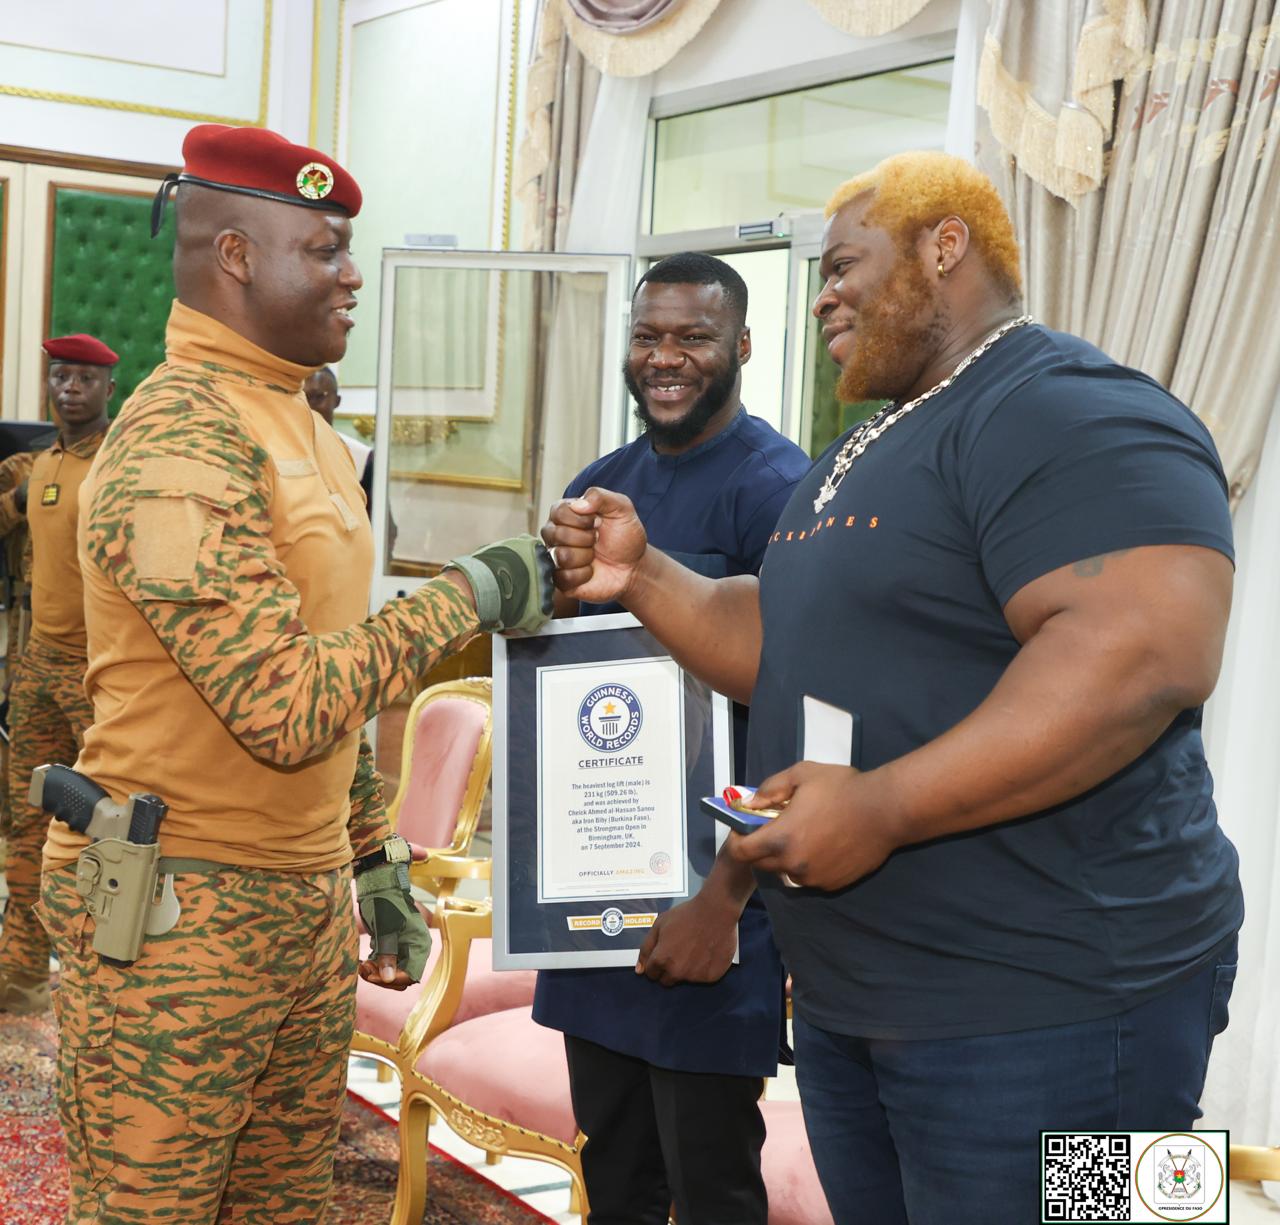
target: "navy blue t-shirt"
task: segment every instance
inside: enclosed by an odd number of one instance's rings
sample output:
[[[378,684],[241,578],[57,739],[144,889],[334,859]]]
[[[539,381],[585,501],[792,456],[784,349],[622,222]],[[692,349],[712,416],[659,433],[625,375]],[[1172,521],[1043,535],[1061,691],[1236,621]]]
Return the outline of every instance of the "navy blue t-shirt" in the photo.
[[[1080,339],[1032,325],[1011,332],[944,391],[900,420],[855,460],[833,500],[818,514],[812,503],[840,445],[834,444],[797,488],[771,540],[761,575],[763,650],[751,711],[748,782],[756,782],[799,759],[797,716],[804,694],[838,706],[861,719],[855,766],[868,771],[925,745],[965,718],[986,698],[1020,649],[1001,610],[1024,585],[1062,566],[1117,549],[1166,544],[1200,545],[1233,557],[1226,486],[1215,447],[1202,423],[1151,378],[1118,365]],[[1218,826],[1197,709],[1185,711],[1139,759],[1084,795],[1047,812],[897,850],[877,872],[836,893],[790,889],[771,876],[760,878],[777,939],[793,978],[794,1005],[807,1022],[832,1031],[874,1038],[932,1038],[1006,1032],[1105,1017],[1161,993],[1195,971],[1238,929],[1243,915],[1235,851]]]
[[[533,1014],[537,1022],[662,1067],[679,1071],[765,1076],[775,1073],[781,1022],[782,970],[763,905],[754,896],[739,922],[739,960],[718,983],[662,986],[626,968],[544,971],[539,974]],[[810,463],[805,453],[764,422],[740,411],[724,431],[680,456],[657,453],[645,436],[593,463],[570,484],[565,496],[575,497],[594,485],[630,496],[652,544],[698,572],[716,578],[757,572],[778,515]],[[704,840],[707,861],[714,857],[716,823],[709,818],[691,832]],[[582,615],[621,611],[618,605],[582,605]]]

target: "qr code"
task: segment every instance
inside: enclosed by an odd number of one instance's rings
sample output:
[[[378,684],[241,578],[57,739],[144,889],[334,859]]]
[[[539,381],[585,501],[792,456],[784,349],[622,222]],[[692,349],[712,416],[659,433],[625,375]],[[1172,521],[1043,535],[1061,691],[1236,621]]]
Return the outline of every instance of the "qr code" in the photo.
[[[1045,1133],[1044,1141],[1044,1221],[1127,1222],[1130,1218],[1130,1136],[1117,1134],[1079,1134]]]

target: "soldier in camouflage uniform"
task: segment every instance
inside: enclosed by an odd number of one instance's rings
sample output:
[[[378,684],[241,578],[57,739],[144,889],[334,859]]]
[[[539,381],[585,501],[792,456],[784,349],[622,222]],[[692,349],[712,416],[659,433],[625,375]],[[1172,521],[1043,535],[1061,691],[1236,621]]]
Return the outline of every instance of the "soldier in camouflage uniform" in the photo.
[[[26,542],[26,506],[27,480],[35,456],[33,451],[18,451],[0,463],[0,548],[3,552],[2,596],[4,607],[5,645],[3,661],[3,679],[0,683],[0,702],[7,702],[17,661],[20,657],[25,640],[26,610],[23,606],[24,584],[22,568]],[[5,864],[5,841],[9,831],[10,810],[7,786],[0,782],[0,871]],[[8,779],[9,743],[7,736],[0,746],[0,780]]]
[[[90,662],[86,683],[96,714],[76,767],[122,801],[131,792],[156,791],[171,805],[160,832],[162,870],[173,873],[182,915],[166,935],[146,937],[137,960],[121,966],[92,955],[93,923],[76,892],[73,863],[84,841],[54,820],[46,843],[42,914],[65,971],[54,998],[61,1032],[59,1101],[70,1163],[69,1225],[140,1223],[315,1225],[325,1217],[353,1022],[355,975],[397,989],[423,974],[429,936],[402,874],[408,846],[391,834],[363,723],[480,630],[538,627],[551,611],[550,564],[540,544],[525,536],[456,560],[442,576],[368,617],[373,538],[349,451],[308,407],[300,389],[309,370],[343,356],[360,277],[349,250],[360,189],[332,159],[262,130],[203,125],[188,133],[177,199],[176,290],[163,363],[132,395],[112,427],[84,491],[81,553]],[[359,964],[351,894],[353,857],[360,910],[381,955]]]
[[[32,768],[45,762],[73,760],[93,715],[83,687],[87,662],[82,587],[76,544],[79,489],[106,434],[108,404],[115,385],[111,372],[119,357],[93,336],[77,335],[47,340],[49,401],[61,426],[53,446],[34,457],[27,480],[26,507],[28,535],[23,571],[30,581],[31,620],[29,638],[9,689],[11,738],[8,769],[10,831],[6,872],[9,896],[0,943],[0,1011],[35,1012],[49,1008],[49,939],[32,912],[39,895],[41,851],[47,819],[26,801]]]

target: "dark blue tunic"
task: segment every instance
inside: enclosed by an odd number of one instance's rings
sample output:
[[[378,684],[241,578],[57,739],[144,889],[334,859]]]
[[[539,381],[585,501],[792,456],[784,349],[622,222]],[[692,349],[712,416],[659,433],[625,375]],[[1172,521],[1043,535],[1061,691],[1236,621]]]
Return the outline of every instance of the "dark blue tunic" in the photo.
[[[781,1020],[782,970],[762,904],[753,896],[739,923],[740,960],[718,983],[663,987],[627,968],[545,971],[539,974],[533,1018],[547,1026],[662,1067],[680,1071],[765,1076],[775,1073]],[[756,572],[781,509],[809,465],[807,455],[764,422],[741,411],[723,432],[681,455],[660,455],[645,436],[590,465],[570,484],[565,496],[577,496],[594,484],[630,496],[652,544],[703,575],[722,577]],[[695,834],[705,840],[708,858],[714,855],[715,822],[708,818]],[[741,763],[745,722],[743,712],[735,711],[735,747]],[[582,605],[583,614],[621,611],[617,605]]]

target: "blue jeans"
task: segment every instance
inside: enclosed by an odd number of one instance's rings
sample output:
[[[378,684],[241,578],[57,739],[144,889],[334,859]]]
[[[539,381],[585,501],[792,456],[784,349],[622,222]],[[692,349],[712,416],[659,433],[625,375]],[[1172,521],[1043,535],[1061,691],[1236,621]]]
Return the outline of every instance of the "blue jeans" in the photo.
[[[821,1182],[837,1225],[1027,1225],[1040,1220],[1040,1130],[1091,1131],[1187,1130],[1200,1115],[1198,1104],[1213,1039],[1227,1024],[1227,1005],[1235,975],[1235,941],[1203,970],[1167,993],[1120,1014],[1100,1020],[990,1036],[909,1041],[869,1040],[832,1033],[795,1019],[796,1070],[807,1131]]]

